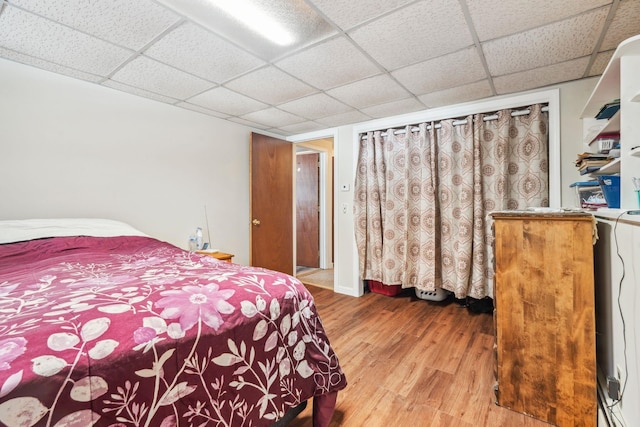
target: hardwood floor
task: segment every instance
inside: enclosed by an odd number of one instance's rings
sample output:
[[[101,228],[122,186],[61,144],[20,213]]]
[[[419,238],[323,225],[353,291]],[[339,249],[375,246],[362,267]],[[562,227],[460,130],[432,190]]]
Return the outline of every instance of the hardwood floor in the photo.
[[[446,427],[497,426],[549,427],[549,424],[496,405],[494,396],[493,319],[490,314],[474,314],[454,303],[447,304],[430,302],[417,299],[412,292],[391,297],[370,293],[358,298],[333,293],[333,291],[307,285],[313,295],[325,328],[347,377],[348,387],[340,392],[331,426],[356,427],[398,426],[421,427]],[[289,427],[311,427],[312,404],[308,406]]]
[[[329,269],[316,269],[310,269],[307,271],[299,273],[295,276],[306,285],[328,289],[333,289],[334,279],[334,272],[333,268]]]

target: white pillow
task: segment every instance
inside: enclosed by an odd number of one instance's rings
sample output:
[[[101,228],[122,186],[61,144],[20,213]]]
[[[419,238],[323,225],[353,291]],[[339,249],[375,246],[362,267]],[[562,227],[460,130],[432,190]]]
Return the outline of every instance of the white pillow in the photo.
[[[125,223],[118,221],[106,219],[78,218],[63,218],[61,219],[39,219],[17,220],[0,220],[0,244],[50,237],[77,236],[109,237],[120,236],[146,236],[145,234]]]

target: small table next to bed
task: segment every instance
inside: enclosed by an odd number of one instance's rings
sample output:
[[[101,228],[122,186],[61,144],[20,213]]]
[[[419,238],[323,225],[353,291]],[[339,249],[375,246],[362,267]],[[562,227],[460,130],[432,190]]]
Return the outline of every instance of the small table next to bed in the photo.
[[[234,254],[227,253],[218,251],[213,252],[207,251],[196,251],[196,253],[213,257],[219,260],[225,261],[228,262],[232,262],[234,255]]]

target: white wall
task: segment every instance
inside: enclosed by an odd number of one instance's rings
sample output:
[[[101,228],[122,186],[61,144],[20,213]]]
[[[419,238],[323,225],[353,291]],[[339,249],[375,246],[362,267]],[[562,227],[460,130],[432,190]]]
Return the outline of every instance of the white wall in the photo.
[[[561,111],[561,146],[562,206],[569,207],[578,207],[574,188],[568,186],[574,182],[590,180],[588,178],[580,175],[575,165],[577,154],[588,151],[588,146],[584,144],[583,122],[580,118],[584,107],[590,95],[598,80],[596,77],[560,85]]]
[[[5,60],[0,61],[0,218],[83,216],[106,216],[127,221],[149,234],[186,248],[186,239],[196,226],[205,226],[204,205],[207,205],[213,246],[236,254],[238,263],[248,263],[249,255],[248,199],[249,129],[229,122]],[[314,138],[334,136],[336,158],[335,227],[336,290],[348,294],[358,294],[352,207],[354,171],[357,152],[353,136],[353,125],[343,127],[313,134]],[[583,152],[581,111],[597,80],[593,78],[554,86],[560,90],[562,206],[572,206],[575,197],[568,185],[581,179],[574,165],[576,153]],[[342,184],[349,184],[349,192],[340,191]],[[346,214],[342,212],[343,203],[348,205]]]
[[[249,129],[233,123],[9,61],[0,59],[0,219],[68,217],[106,217],[125,221],[152,236],[186,248],[188,236],[199,226],[206,227],[204,209],[206,203],[213,247],[236,254],[236,262],[247,264],[249,259]]]

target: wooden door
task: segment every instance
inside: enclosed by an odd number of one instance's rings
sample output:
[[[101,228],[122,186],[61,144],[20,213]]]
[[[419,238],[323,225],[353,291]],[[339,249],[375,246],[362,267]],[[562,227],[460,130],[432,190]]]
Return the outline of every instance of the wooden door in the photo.
[[[312,267],[319,268],[319,197],[319,153],[308,153],[306,154],[297,154],[296,159],[296,240],[297,244],[296,249],[296,265],[301,266]]]
[[[293,144],[286,141],[252,132],[251,138],[250,159],[250,201],[251,229],[250,236],[251,244],[250,253],[251,257],[250,262],[252,266],[258,266],[293,275]]]

